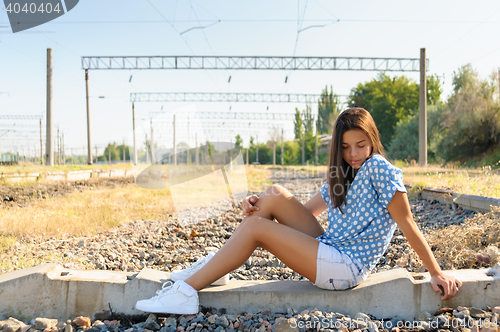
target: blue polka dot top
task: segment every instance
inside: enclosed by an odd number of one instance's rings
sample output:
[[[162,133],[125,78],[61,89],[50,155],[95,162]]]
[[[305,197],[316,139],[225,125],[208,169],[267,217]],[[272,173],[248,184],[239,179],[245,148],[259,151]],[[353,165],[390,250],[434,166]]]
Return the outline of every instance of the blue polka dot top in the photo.
[[[397,225],[388,211],[387,207],[396,191],[407,192],[403,182],[401,169],[394,166],[380,154],[375,153],[361,165],[348,191],[346,198],[342,205],[343,215],[338,208],[332,209],[327,180],[321,187],[320,192],[325,202],[328,206],[328,214],[329,226],[327,231],[316,239],[328,245],[332,245],[340,251],[352,257],[356,258],[370,270],[374,268],[388,247]]]

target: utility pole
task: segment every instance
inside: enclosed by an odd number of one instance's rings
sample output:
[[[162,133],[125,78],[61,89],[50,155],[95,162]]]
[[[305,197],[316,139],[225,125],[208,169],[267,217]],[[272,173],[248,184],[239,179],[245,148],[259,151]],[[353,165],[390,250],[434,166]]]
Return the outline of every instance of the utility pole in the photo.
[[[154,145],[153,132],[152,119],[150,119],[151,133],[151,163],[154,164],[155,164],[155,152]]]
[[[146,163],[149,164],[150,162],[150,144],[148,144],[147,134],[145,134],[146,154]]]
[[[281,164],[283,167],[284,163],[284,143],[283,134],[283,130],[282,128],[281,135],[281,143],[282,141],[281,150]]]
[[[247,148],[246,151],[246,163],[248,166],[249,162],[249,148]]]
[[[197,133],[195,133],[195,141],[196,151],[195,162],[197,166],[199,163],[199,155],[198,155],[199,153],[197,141]]]
[[[60,152],[60,141],[59,128],[58,126],[57,133],[57,149],[58,161],[58,165],[62,164],[61,163]]]
[[[315,144],[315,165],[318,166],[318,119],[316,119],[316,127]]]
[[[64,134],[62,134],[62,162],[64,166],[65,164],[65,149]]]
[[[304,130],[302,140],[302,166],[306,165],[305,164],[305,127],[304,125]]]
[[[40,154],[41,160],[41,164],[42,166],[44,162],[43,159],[43,147],[42,124],[42,119],[40,119]]]
[[[85,73],[86,91],[86,100],[87,120],[87,137],[88,143],[87,141],[88,147],[88,164],[92,166],[92,160],[93,160],[92,156],[91,143],[91,137],[90,122],[90,118],[89,97],[89,92],[88,73],[88,69],[85,69]]]
[[[276,143],[278,142],[274,141],[273,144],[273,166],[276,166]]]
[[[108,163],[111,164],[111,159],[110,150],[111,150],[108,145]]]
[[[53,127],[52,97],[52,49],[48,48],[47,51],[47,90],[46,113],[47,117],[46,124],[46,161],[47,165],[53,166],[54,164]]]
[[[123,162],[127,161],[126,160],[125,145],[124,139],[123,141]]]
[[[188,119],[187,124],[187,132],[188,136],[187,140],[188,144],[188,148],[186,150],[186,165],[188,165],[189,164],[191,160],[190,159],[189,142],[189,116],[188,114],[187,121]]]
[[[134,165],[137,165],[137,151],[136,140],[135,121],[135,113],[134,104],[132,101],[132,106],[133,124],[133,159]]]
[[[177,156],[176,139],[176,116],[174,113],[173,118],[173,151],[174,155],[173,156],[173,161],[175,167],[177,164]]]
[[[95,150],[96,160],[95,162],[97,165],[98,161],[98,153],[97,149],[98,149],[97,145],[95,145]]]
[[[420,53],[420,82],[419,105],[419,166],[423,167],[427,165],[427,97],[426,74],[426,48],[421,48]]]
[[[258,162],[258,135],[256,135],[256,162],[258,165],[259,160]]]

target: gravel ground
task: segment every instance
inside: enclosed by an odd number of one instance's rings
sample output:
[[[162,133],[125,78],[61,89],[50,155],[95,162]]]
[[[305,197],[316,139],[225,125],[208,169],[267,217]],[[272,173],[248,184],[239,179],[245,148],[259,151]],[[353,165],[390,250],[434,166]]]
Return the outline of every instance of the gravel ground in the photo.
[[[442,308],[433,313],[423,311],[415,321],[404,321],[397,317],[383,318],[377,318],[360,312],[353,317],[333,312],[326,312],[315,309],[299,311],[289,307],[286,313],[273,313],[266,311],[254,314],[250,313],[242,313],[238,315],[229,315],[215,311],[211,312],[203,310],[197,315],[158,315],[152,314],[142,317],[131,317],[115,314],[106,318],[97,319],[92,322],[90,318],[81,316],[65,321],[40,317],[26,323],[13,318],[0,322],[0,329],[5,332],[84,332],[159,332],[237,332],[310,332],[314,331],[335,332],[420,332],[424,331],[439,332],[451,331],[470,332],[498,332],[498,326],[500,306],[484,309],[459,306],[455,308]]]
[[[126,178],[98,178],[85,180],[61,182],[52,181],[50,182],[31,182],[19,184],[0,185],[0,208],[5,207],[19,206],[23,207],[29,204],[29,202],[35,199],[42,199],[50,197],[57,197],[70,194],[76,191],[92,190],[92,189],[101,187],[114,188],[134,183],[134,177],[128,177]]]
[[[423,312],[417,322],[404,322],[397,317],[379,318],[360,313],[353,317],[333,312],[323,312],[315,309],[299,312],[293,307],[282,313],[261,312],[256,314],[242,313],[238,315],[227,315],[222,312],[209,312],[205,309],[198,315],[168,315],[132,317],[117,314],[107,317],[97,317],[93,322],[87,317],[79,317],[66,321],[59,321],[46,318],[38,318],[28,322],[22,322],[13,318],[0,322],[1,332],[150,332],[154,331],[167,332],[233,332],[237,331],[250,332],[320,331],[331,332],[407,332],[425,331],[498,332],[497,328],[478,327],[486,318],[497,322],[500,311],[500,307],[480,309],[476,308],[457,307],[441,309],[436,313]],[[240,207],[198,224],[181,227],[171,215],[162,220],[136,220],[104,233],[93,236],[78,238],[33,238],[20,240],[9,257],[18,267],[0,272],[4,273],[24,266],[30,260],[61,263],[65,268],[119,270],[137,272],[146,267],[168,272],[172,270],[186,267],[206,254],[213,247],[220,248],[230,236],[243,218]],[[257,249],[245,264],[230,274],[232,278],[243,280],[299,280],[306,279],[283,265],[276,257],[266,251]],[[424,233],[429,230],[461,223],[475,213],[435,202],[416,200],[409,202],[415,222]],[[420,270],[407,256],[411,248],[398,228],[389,247],[373,273],[401,266],[412,272]],[[304,203],[318,191],[323,181],[319,179],[297,179],[285,181],[276,181],[295,194],[298,200]],[[327,214],[324,213],[317,218],[326,229]]]
[[[105,233],[82,238],[47,239],[34,237],[20,240],[10,258],[16,267],[0,272],[4,273],[19,268],[23,268],[27,261],[40,261],[61,263],[65,268],[84,269],[97,269],[131,271],[139,271],[143,268],[147,267],[169,272],[173,270],[186,267],[208,253],[211,248],[220,248],[231,235],[243,218],[241,208],[237,207],[205,222],[183,227],[170,215],[164,220],[135,220]],[[304,278],[287,267],[273,255],[259,247],[245,264],[231,273],[231,277],[240,280],[300,280]],[[451,224],[460,224],[475,213],[435,202],[417,200],[410,202],[412,212],[415,221],[422,231],[444,227]],[[406,267],[410,272],[423,271],[412,259],[407,258],[411,248],[398,228],[386,253],[372,273],[397,267]],[[298,179],[278,182],[294,194],[303,204],[318,191],[322,183],[321,179]],[[327,228],[327,212],[320,214],[318,219],[325,229]]]

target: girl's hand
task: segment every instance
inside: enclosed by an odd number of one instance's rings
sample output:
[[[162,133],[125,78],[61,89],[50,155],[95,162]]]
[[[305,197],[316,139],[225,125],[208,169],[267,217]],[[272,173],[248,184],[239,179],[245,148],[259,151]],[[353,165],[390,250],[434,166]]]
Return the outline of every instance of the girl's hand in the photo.
[[[462,285],[462,282],[454,277],[447,275],[443,273],[439,273],[431,276],[431,285],[435,292],[442,293],[441,300],[445,300],[454,296],[458,291]]]
[[[242,203],[243,215],[247,216],[251,216],[252,215],[254,210],[260,210],[259,207],[254,206],[256,203],[258,199],[258,196],[254,195],[250,195],[252,196],[247,196],[243,201]]]

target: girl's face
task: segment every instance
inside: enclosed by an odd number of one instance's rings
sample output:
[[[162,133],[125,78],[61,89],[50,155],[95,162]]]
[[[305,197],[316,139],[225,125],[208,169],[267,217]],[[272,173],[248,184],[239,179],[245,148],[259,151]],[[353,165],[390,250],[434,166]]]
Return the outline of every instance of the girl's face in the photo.
[[[345,132],[342,137],[342,154],[343,158],[351,167],[357,171],[363,164],[367,158],[371,153],[372,149],[372,145],[370,140],[366,134],[360,129],[352,129]]]

